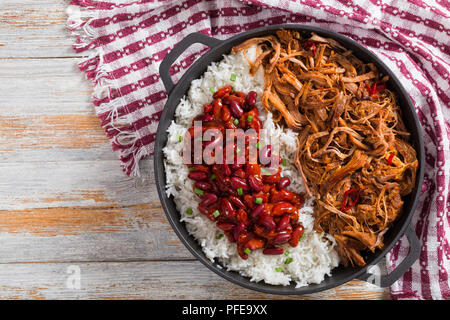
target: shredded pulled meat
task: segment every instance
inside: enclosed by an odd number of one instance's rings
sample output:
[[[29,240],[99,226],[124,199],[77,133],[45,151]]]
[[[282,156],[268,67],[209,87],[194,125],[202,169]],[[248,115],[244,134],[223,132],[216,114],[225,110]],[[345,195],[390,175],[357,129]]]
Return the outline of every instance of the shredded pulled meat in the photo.
[[[295,162],[297,168],[304,181],[307,194],[315,197],[315,230],[330,233],[336,241],[338,252],[344,265],[362,266],[366,264],[364,254],[383,247],[383,237],[391,225],[402,213],[403,202],[402,197],[410,193],[414,187],[418,162],[414,148],[407,142],[409,135],[402,121],[400,109],[394,93],[387,88],[388,76],[382,77],[374,64],[364,63],[333,39],[323,38],[315,34],[304,40],[298,32],[289,30],[280,30],[274,35],[250,39],[233,48],[232,52],[244,51],[256,44],[258,56],[252,64],[251,72],[255,73],[260,66],[264,67],[265,85],[262,100],[265,109],[274,114],[273,120],[299,132]]]

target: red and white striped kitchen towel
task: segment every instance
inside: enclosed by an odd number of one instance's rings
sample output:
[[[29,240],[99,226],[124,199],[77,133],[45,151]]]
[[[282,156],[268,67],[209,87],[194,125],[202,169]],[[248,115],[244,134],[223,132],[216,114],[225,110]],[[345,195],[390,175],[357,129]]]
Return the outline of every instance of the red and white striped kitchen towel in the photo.
[[[232,0],[177,0],[155,1],[144,0],[112,1],[72,0],[68,10],[68,27],[75,39],[74,50],[87,56],[78,66],[94,84],[93,102],[99,119],[121,160],[126,174],[139,175],[138,161],[142,158],[152,154],[157,124],[167,96],[158,74],[159,63],[172,48],[189,33],[200,32],[222,39],[243,31],[267,25],[293,23],[317,26],[332,30],[352,38],[376,53],[398,76],[410,95],[424,129],[426,160],[425,178],[419,205],[413,220],[416,232],[423,244],[420,260],[390,289],[393,299],[449,299],[450,245],[450,142],[450,0],[369,0],[365,1],[347,0],[252,0],[248,1]],[[206,47],[192,47],[171,69],[175,82]],[[388,270],[395,268],[408,253],[408,241],[403,237],[387,256]]]

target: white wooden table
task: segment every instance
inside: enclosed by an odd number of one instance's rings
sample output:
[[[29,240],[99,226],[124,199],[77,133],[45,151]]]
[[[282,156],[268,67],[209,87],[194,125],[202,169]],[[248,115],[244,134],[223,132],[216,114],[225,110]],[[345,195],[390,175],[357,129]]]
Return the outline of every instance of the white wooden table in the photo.
[[[332,290],[302,297],[292,296],[287,297],[268,295],[241,288],[224,280],[207,269],[184,248],[169,225],[160,206],[154,183],[152,162],[149,158],[143,165],[145,181],[136,181],[123,174],[118,161],[113,153],[90,103],[91,88],[75,64],[81,59],[71,49],[72,40],[65,29],[66,18],[65,11],[68,1],[58,0],[1,0],[0,7],[0,261],[0,299],[60,299],[69,298],[96,299],[169,299],[173,298],[212,299],[389,299],[389,291],[357,280]]]

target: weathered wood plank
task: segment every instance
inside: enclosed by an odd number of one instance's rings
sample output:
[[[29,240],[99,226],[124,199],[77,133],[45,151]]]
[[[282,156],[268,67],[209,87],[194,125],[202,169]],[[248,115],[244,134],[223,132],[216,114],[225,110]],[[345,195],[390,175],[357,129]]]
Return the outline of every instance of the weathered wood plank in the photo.
[[[0,211],[0,263],[71,261],[75,262],[98,261],[127,261],[180,259],[178,260],[194,259],[181,243],[169,225],[158,202],[144,204],[125,207],[66,207],[20,210]]]
[[[73,207],[94,207],[139,205],[144,203],[159,202],[158,197],[154,184],[153,170],[151,158],[142,163],[144,181],[134,179],[125,175],[120,168],[119,160],[105,160],[99,159],[95,161],[66,161],[60,162],[56,161],[15,163],[0,163],[0,171],[2,175],[0,182],[0,210],[20,210],[36,208]]]
[[[118,160],[9,163],[0,164],[2,175],[0,182],[0,238],[2,245],[0,249],[0,262],[7,263],[37,261],[102,261],[160,259],[192,259],[192,255],[183,247],[168,223],[162,210],[154,184],[153,171],[150,159],[142,163],[144,176],[148,180],[138,180],[125,176],[120,169]]]
[[[359,299],[388,299],[389,297],[385,290],[363,282],[355,280],[337,288],[315,294],[300,296],[281,296],[265,294],[245,289],[224,280],[196,261],[151,261],[153,262],[89,263],[0,264],[0,298],[5,299],[209,299]],[[79,289],[77,287],[76,274],[80,274]]]
[[[24,115],[28,116],[37,115],[66,115],[82,113],[86,113],[93,114],[94,107],[91,102],[92,85],[85,78],[84,74],[80,72],[77,66],[78,59],[1,59],[0,78],[0,116],[15,116]]]
[[[71,46],[73,42],[66,29],[66,21],[67,17],[65,12],[68,2],[66,1],[48,0],[44,1],[22,0],[18,1],[14,0],[2,0],[0,14],[0,58],[35,57],[72,57],[76,55]]]

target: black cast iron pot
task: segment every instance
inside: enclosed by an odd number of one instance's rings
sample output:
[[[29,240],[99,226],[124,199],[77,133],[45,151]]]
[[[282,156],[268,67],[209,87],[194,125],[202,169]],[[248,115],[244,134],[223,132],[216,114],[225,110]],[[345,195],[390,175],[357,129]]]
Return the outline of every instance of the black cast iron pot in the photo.
[[[326,290],[341,285],[355,278],[373,283],[383,287],[390,286],[404,274],[419,257],[421,245],[410,223],[416,207],[420,193],[424,172],[424,147],[421,127],[409,96],[393,72],[375,54],[349,38],[339,34],[319,28],[301,25],[293,24],[289,25],[278,25],[256,29],[239,34],[223,41],[198,33],[190,34],[180,42],[166,57],[160,65],[160,76],[169,95],[160,120],[157,132],[154,157],[154,170],[156,178],[156,185],[163,208],[170,223],[180,239],[193,255],[201,261],[208,268],[229,281],[247,288],[271,294],[306,294]],[[384,249],[366,256],[367,266],[360,268],[353,268],[340,266],[332,270],[332,275],[319,284],[314,284],[299,288],[295,288],[295,283],[288,286],[278,286],[266,284],[262,282],[255,283],[237,273],[220,268],[205,257],[200,246],[193,237],[188,234],[184,224],[180,222],[180,215],[176,208],[173,199],[167,197],[165,190],[166,181],[163,161],[164,157],[162,150],[167,140],[167,130],[173,118],[176,107],[189,88],[192,80],[199,78],[203,74],[210,63],[221,60],[223,54],[229,54],[232,47],[250,38],[274,33],[281,28],[298,30],[303,36],[314,32],[322,36],[335,39],[345,47],[353,51],[356,56],[365,62],[371,62],[375,64],[381,73],[389,75],[390,79],[388,83],[389,87],[397,93],[405,124],[411,134],[411,142],[417,153],[419,164],[418,174],[413,192],[404,198],[404,212],[385,235],[384,239],[385,245]],[[410,245],[409,255],[387,276],[375,276],[368,272],[370,268],[378,263],[405,233]],[[209,46],[210,50],[198,59],[186,72],[177,84],[173,83],[169,73],[170,67],[185,50],[194,43],[199,43]]]

